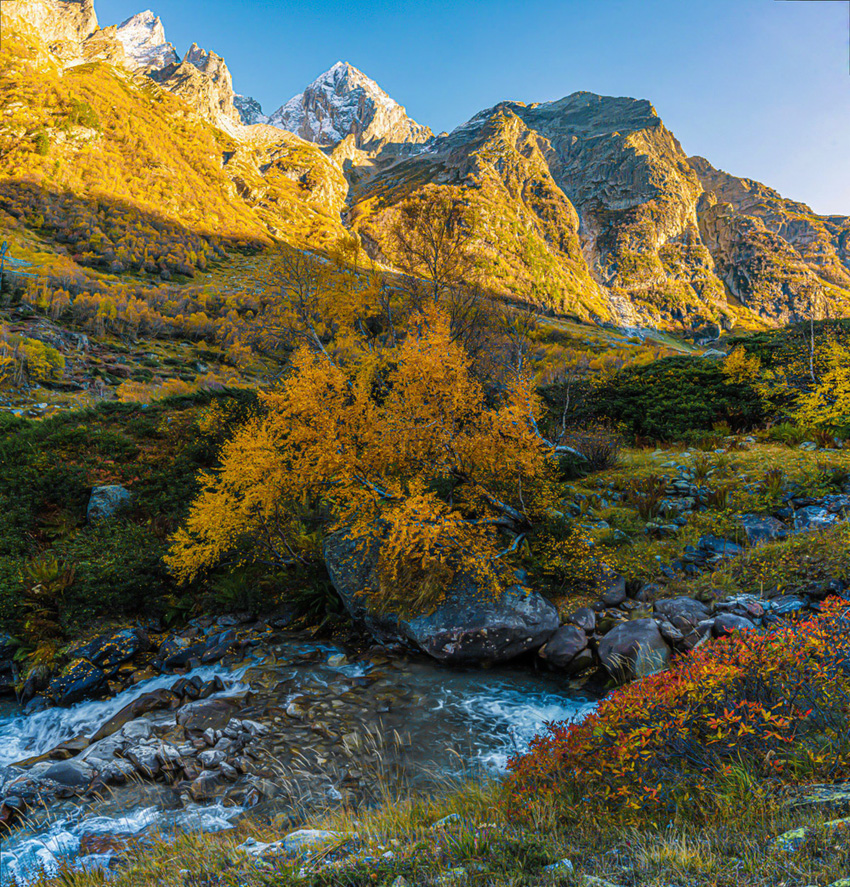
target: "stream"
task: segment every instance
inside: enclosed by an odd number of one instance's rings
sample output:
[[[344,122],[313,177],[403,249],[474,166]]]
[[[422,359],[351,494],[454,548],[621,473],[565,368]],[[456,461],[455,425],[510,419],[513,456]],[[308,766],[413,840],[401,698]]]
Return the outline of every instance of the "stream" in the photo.
[[[257,752],[259,776],[244,777],[204,804],[194,803],[179,786],[135,780],[95,798],[52,800],[45,811],[30,815],[23,825],[4,837],[0,851],[0,886],[24,887],[43,873],[50,875],[64,869],[104,868],[117,863],[126,841],[183,829],[211,832],[234,827],[241,817],[253,816],[294,828],[310,814],[337,803],[370,803],[385,793],[423,790],[454,779],[495,777],[504,772],[510,755],[522,751],[547,722],[581,719],[596,706],[593,695],[569,687],[564,678],[524,669],[450,670],[423,659],[391,658],[382,654],[350,662],[344,650],[284,633],[260,653],[231,667],[209,666],[189,672],[205,680],[219,676],[230,685],[214,698],[237,694],[242,701],[235,715],[260,723],[269,730]],[[24,718],[13,705],[0,709],[0,784],[10,764],[46,753],[63,741],[92,734],[119,710],[146,692],[174,684],[174,674],[141,682],[108,700],[84,702],[69,709],[53,708]],[[153,711],[146,715],[157,735],[174,744],[185,740],[172,711]],[[262,785],[262,800],[251,797],[250,785]]]

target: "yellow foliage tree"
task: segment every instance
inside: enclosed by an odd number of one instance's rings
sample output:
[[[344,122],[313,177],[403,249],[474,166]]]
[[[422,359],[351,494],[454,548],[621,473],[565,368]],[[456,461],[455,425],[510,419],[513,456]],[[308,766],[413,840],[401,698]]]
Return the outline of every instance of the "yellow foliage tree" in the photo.
[[[263,397],[268,414],[249,423],[223,447],[220,471],[203,476],[203,486],[183,528],[175,534],[167,560],[174,573],[185,582],[221,562],[239,563],[249,559],[281,564],[302,559],[298,538],[304,534],[299,517],[306,501],[327,515],[327,529],[344,528],[367,547],[379,535],[381,589],[394,604],[418,611],[433,605],[461,566],[496,592],[507,572],[506,555],[518,547],[528,526],[551,505],[548,447],[536,430],[540,407],[528,376],[518,370],[508,379],[498,398],[488,395],[471,370],[471,357],[452,336],[450,318],[432,301],[411,319],[403,342],[395,340],[346,364],[333,360],[324,345],[301,346],[293,356],[292,369],[279,391]]]
[[[850,431],[850,350],[836,341],[831,341],[827,347],[827,368],[815,386],[800,397],[795,418],[801,426],[820,428],[845,437]]]

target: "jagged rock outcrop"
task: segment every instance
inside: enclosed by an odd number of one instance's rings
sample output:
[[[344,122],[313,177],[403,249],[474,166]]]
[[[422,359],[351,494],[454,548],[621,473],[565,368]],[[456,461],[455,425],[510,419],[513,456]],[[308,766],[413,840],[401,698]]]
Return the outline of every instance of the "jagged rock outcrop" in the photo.
[[[236,94],[234,97],[234,106],[243,124],[246,125],[269,124],[269,120],[268,116],[264,114],[261,106],[259,102],[251,97]]]
[[[704,191],[698,209],[701,236],[713,255],[725,284],[736,298],[766,321],[776,323],[811,316],[824,317],[838,295],[832,288],[850,290],[850,218],[817,216],[807,205],[786,199],[773,189],[749,179],[738,178],[715,168],[705,158],[693,157],[688,161],[699,177]]]
[[[427,141],[432,135],[431,130],[409,118],[404,108],[391,98],[370,78],[346,62],[338,62],[331,69],[320,76],[301,94],[295,96],[270,116],[269,122],[273,125],[294,133],[307,140],[322,145],[336,145],[349,135],[354,135],[358,146],[374,148],[390,143],[419,143]]]
[[[3,6],[2,12],[7,21],[13,20],[35,29],[41,40],[55,54],[61,58],[76,58],[80,56],[82,43],[98,30],[98,23],[93,0],[6,0]]]
[[[180,59],[173,45],[167,41],[161,19],[148,10],[128,19],[117,28],[116,35],[124,47],[128,66],[135,70],[158,70],[179,63]]]
[[[223,58],[213,52],[205,50],[193,43],[181,62],[150,73],[152,78],[188,103],[202,118],[230,132],[242,124],[234,103],[235,95],[230,72]]]

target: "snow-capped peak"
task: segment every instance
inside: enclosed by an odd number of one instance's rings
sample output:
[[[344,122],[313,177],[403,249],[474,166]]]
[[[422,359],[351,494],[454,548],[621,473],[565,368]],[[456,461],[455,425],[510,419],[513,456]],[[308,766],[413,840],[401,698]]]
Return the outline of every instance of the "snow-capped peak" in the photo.
[[[303,93],[296,95],[270,117],[270,123],[321,145],[335,145],[353,133],[359,146],[375,141],[386,142],[423,142],[432,136],[431,132],[408,117],[404,108],[392,99],[378,84],[348,62],[339,61],[313,81]]]
[[[157,70],[178,62],[179,58],[173,45],[167,41],[161,20],[150,9],[132,16],[117,28],[117,37],[123,45],[127,58],[135,69]]]

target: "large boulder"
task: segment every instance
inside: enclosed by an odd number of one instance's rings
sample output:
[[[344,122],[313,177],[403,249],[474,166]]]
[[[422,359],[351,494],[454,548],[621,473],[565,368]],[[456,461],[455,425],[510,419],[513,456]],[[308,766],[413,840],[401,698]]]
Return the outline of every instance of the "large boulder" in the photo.
[[[133,658],[138,652],[150,649],[150,642],[145,632],[137,628],[131,628],[99,636],[85,645],[74,650],[71,655],[77,658],[84,659],[103,669],[109,669]]]
[[[611,677],[621,682],[642,677],[664,669],[670,663],[671,651],[664,639],[654,619],[639,619],[619,624],[599,642],[598,655],[603,665]]]
[[[90,524],[112,518],[122,509],[128,507],[132,500],[132,494],[122,485],[96,486],[92,492],[87,509],[87,519]]]
[[[403,643],[446,663],[465,664],[506,661],[527,652],[538,650],[557,630],[559,623],[557,609],[540,595],[519,585],[510,586],[497,598],[479,587],[468,574],[459,573],[445,592],[444,600],[432,612],[413,617],[407,617],[379,606],[377,567],[379,540],[364,544],[345,532],[337,532],[324,541],[324,557],[330,577],[344,605],[355,621],[361,624],[381,643]]]

